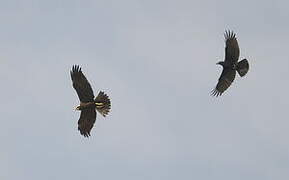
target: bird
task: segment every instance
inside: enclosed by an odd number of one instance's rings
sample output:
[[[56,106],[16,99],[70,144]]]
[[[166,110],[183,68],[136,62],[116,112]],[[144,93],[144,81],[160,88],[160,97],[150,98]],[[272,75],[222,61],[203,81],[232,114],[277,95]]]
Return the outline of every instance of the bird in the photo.
[[[74,109],[80,111],[81,111],[79,120],[78,121],[78,131],[79,129],[81,135],[85,137],[89,137],[90,135],[91,130],[93,127],[96,120],[96,115],[97,117],[96,109],[104,118],[109,113],[111,106],[110,97],[102,91],[100,91],[98,95],[95,97],[94,96],[93,90],[90,84],[83,73],[81,67],[78,65],[73,65],[71,70],[70,73],[73,87],[76,91],[80,101],[80,104]]]
[[[224,34],[226,47],[225,48],[225,59],[224,61],[220,61],[215,64],[223,66],[223,70],[220,77],[219,76],[218,82],[215,88],[211,91],[211,95],[217,97],[222,95],[230,86],[233,82],[235,78],[236,74],[236,70],[240,76],[240,77],[244,77],[247,73],[249,70],[249,64],[247,59],[244,59],[238,62],[240,50],[239,49],[238,41],[237,40],[236,35],[233,31],[227,30],[226,30]]]

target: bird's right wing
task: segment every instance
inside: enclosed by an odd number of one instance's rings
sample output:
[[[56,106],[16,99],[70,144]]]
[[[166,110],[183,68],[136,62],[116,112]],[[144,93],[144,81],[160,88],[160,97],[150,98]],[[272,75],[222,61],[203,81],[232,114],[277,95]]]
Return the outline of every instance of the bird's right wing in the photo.
[[[218,96],[222,95],[223,92],[231,85],[235,78],[236,72],[235,70],[232,70],[228,68],[224,68],[220,77],[216,86],[214,90],[212,90],[211,95],[218,97]]]
[[[79,118],[78,125],[78,129],[83,136],[88,137],[90,136],[90,132],[96,120],[96,110],[91,108],[89,109],[85,109],[81,111],[80,120]]]
[[[225,37],[226,46],[225,49],[225,63],[228,64],[234,64],[238,61],[239,57],[239,48],[238,43],[236,37],[236,36],[233,31],[226,31],[224,35]]]
[[[76,90],[79,98],[81,102],[89,102],[93,101],[94,95],[92,88],[90,84],[82,72],[80,67],[78,65],[74,65],[72,68],[71,72],[70,70],[71,77],[73,84],[74,89]]]

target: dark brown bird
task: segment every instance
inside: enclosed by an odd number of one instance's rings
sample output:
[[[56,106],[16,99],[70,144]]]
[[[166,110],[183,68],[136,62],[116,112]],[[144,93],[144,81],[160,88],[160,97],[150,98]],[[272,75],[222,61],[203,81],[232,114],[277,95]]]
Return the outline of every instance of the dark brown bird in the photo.
[[[225,60],[223,61],[218,62],[217,64],[222,66],[223,70],[216,86],[211,92],[212,95],[217,97],[223,94],[224,91],[227,90],[234,80],[235,78],[236,72],[236,70],[241,77],[245,76],[249,69],[249,64],[246,58],[238,62],[239,56],[239,48],[236,36],[233,31],[226,31],[224,35],[225,37],[225,41],[226,45],[225,50]]]
[[[82,72],[81,68],[77,65],[73,65],[71,72],[70,70],[71,77],[73,84],[73,86],[77,93],[80,100],[80,105],[75,108],[75,110],[77,110],[81,111],[80,118],[78,121],[78,129],[83,136],[88,137],[90,136],[90,132],[95,122],[96,118],[96,110],[105,117],[108,113],[110,111],[111,105],[109,97],[103,92],[101,90],[96,98],[94,98],[94,94],[92,88],[90,84]]]

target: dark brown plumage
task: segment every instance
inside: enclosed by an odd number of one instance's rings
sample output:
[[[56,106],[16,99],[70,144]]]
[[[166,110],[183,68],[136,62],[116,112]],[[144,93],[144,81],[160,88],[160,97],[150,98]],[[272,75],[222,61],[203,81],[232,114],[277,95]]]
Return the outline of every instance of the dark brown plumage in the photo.
[[[94,94],[92,88],[90,84],[82,72],[81,68],[77,65],[73,65],[71,72],[70,70],[71,77],[73,84],[73,86],[77,93],[80,100],[80,105],[76,107],[76,110],[80,110],[81,111],[80,118],[78,122],[78,129],[83,136],[88,137],[90,136],[90,132],[95,122],[96,118],[96,110],[105,117],[108,113],[109,112],[111,107],[111,103],[109,98],[104,92],[100,91],[97,97],[94,100]]]
[[[239,46],[237,41],[236,36],[233,32],[234,31],[226,31],[224,35],[226,44],[225,51],[225,61],[218,62],[217,64],[221,65],[223,68],[223,70],[216,86],[214,90],[211,92],[213,96],[219,96],[223,94],[223,92],[227,90],[233,82],[235,78],[236,72],[236,70],[241,77],[245,76],[249,69],[249,64],[247,60],[243,59],[242,61],[238,62],[239,56]]]

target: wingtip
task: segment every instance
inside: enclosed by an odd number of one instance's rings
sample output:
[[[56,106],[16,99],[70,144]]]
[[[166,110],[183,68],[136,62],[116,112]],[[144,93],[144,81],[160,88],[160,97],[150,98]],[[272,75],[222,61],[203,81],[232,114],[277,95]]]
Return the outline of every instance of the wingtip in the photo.
[[[226,40],[230,38],[235,38],[236,40],[236,35],[233,30],[231,30],[227,29],[227,31],[226,29],[224,34],[225,40]]]
[[[79,128],[77,129],[81,132],[79,133],[86,138],[89,138],[91,136],[90,132],[87,132],[83,131]]]
[[[211,96],[217,97],[222,95],[223,94],[216,89],[213,89],[211,92]]]
[[[80,66],[75,64],[75,65],[72,66],[72,71],[71,69],[72,74],[74,72],[82,72],[82,70]]]

